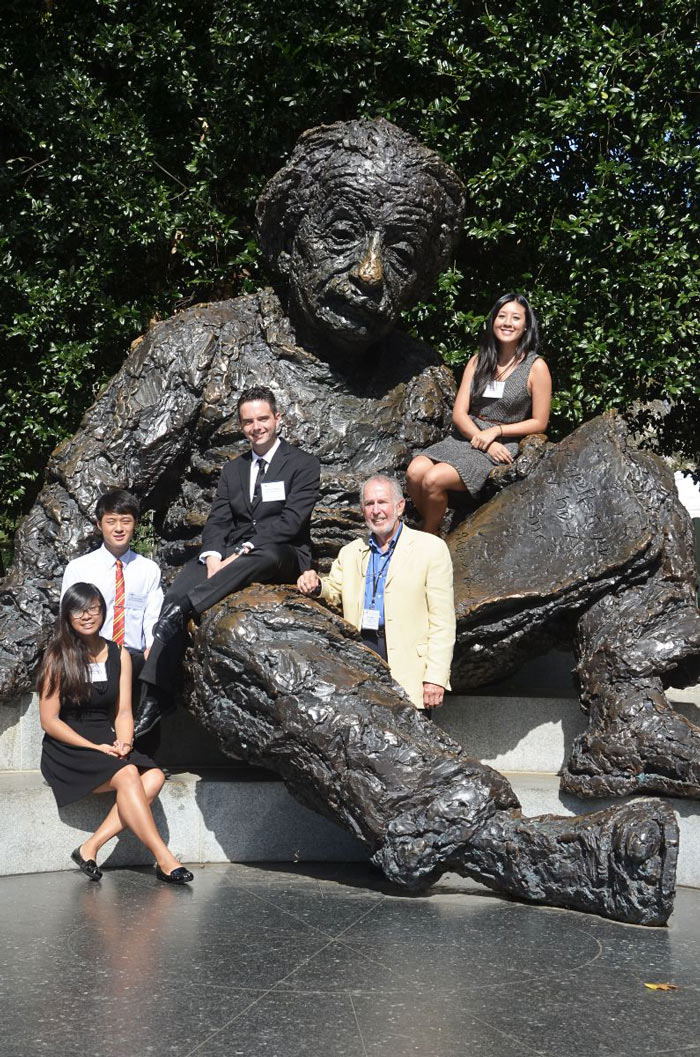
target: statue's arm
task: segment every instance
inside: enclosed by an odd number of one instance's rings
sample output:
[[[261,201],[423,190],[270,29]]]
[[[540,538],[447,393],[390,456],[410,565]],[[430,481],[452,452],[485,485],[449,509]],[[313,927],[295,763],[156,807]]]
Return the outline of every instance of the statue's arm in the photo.
[[[218,346],[216,328],[193,310],[153,328],[131,353],[120,371],[108,384],[85,415],[75,436],[55,449],[47,468],[46,482],[34,506],[17,530],[14,563],[0,589],[0,700],[11,698],[29,689],[33,674],[57,610],[62,572],[70,560],[89,548],[96,500],[107,488],[124,487],[134,491],[142,500],[156,497],[167,472],[187,456],[198,421],[206,385],[217,383],[210,368]]]

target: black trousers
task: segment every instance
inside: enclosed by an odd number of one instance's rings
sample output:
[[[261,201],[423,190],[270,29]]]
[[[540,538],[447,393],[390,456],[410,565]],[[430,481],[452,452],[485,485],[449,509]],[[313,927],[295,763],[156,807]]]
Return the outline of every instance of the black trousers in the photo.
[[[195,559],[185,565],[166,594],[163,608],[175,602],[182,608],[186,619],[190,614],[198,617],[222,599],[252,583],[294,583],[301,571],[297,550],[289,544],[269,544],[250,553],[241,555],[209,579],[205,563]],[[141,682],[170,692],[178,682],[180,660],[186,644],[186,628],[163,640],[156,624],[156,637],[140,675]]]
[[[135,712],[141,689],[140,677],[145,661],[144,652],[132,648],[128,648],[132,663],[132,708]],[[156,753],[160,746],[161,736],[160,724],[156,726],[138,738],[138,749],[157,761]]]
[[[385,661],[387,661],[387,655],[386,640],[383,628],[381,634],[376,631],[366,629],[362,629],[360,633],[363,643],[375,652]]]

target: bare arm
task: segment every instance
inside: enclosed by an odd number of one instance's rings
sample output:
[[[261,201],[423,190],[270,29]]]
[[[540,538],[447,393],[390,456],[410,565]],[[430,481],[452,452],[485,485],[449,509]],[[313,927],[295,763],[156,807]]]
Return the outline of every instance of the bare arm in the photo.
[[[477,357],[473,356],[469,362],[465,370],[455,401],[452,418],[454,424],[461,434],[469,440],[481,432],[469,415],[471,387],[476,367]]]
[[[533,362],[528,378],[528,388],[532,401],[532,414],[530,418],[520,422],[504,424],[500,427],[502,436],[519,438],[532,434],[545,432],[549,421],[552,391],[552,381],[550,372],[544,360],[540,357]]]
[[[121,658],[121,664],[117,710],[115,721],[115,727],[116,737],[114,745],[117,755],[123,756],[128,754],[133,745],[132,684],[132,664],[130,655],[127,649],[122,647],[120,652]]]

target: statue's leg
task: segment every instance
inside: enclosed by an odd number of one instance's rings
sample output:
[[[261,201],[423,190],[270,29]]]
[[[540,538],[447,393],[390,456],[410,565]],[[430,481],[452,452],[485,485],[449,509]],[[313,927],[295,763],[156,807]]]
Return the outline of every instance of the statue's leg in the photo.
[[[582,706],[589,716],[589,728],[577,738],[562,777],[562,789],[580,796],[622,795],[639,792],[695,797],[700,796],[700,729],[674,710],[664,695],[664,679],[681,686],[700,678],[700,616],[689,591],[679,584],[651,580],[646,583],[600,600],[584,614],[578,625],[576,643]]]
[[[673,813],[663,804],[624,806],[583,818],[523,818],[515,795],[503,776],[467,756],[460,746],[418,713],[390,680],[385,664],[359,642],[351,627],[319,605],[284,589],[253,587],[229,599],[206,615],[190,656],[190,706],[196,717],[214,734],[225,752],[277,770],[298,800],[333,819],[366,842],[389,879],[408,888],[424,887],[446,870],[455,870],[523,899],[595,912],[623,920],[649,924],[663,923],[671,912],[677,850],[677,829]]]
[[[497,811],[466,833],[456,804],[450,817],[434,822],[435,808],[414,820],[402,816],[390,824],[385,840],[372,859],[393,880],[406,883],[410,864],[418,877],[427,876],[429,863],[441,863],[437,875],[447,869],[470,877],[491,888],[530,902],[581,910],[632,923],[648,925],[664,925],[672,911],[678,850],[678,828],[672,808],[661,800],[644,799],[591,814],[569,818],[550,815],[526,818],[517,810]],[[427,831],[433,843],[425,841]]]

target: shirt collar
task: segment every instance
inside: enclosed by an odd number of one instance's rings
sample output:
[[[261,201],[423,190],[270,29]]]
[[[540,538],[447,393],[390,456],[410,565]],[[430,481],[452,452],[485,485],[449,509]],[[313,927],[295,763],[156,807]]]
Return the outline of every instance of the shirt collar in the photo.
[[[263,455],[259,455],[252,451],[253,465],[257,465],[258,462],[263,461],[269,465],[277,451],[279,447],[281,438],[278,437],[272,447]]]
[[[107,567],[112,567],[116,565],[117,558],[105,547],[104,542],[99,549],[98,553],[101,559]],[[128,565],[136,556],[130,547],[125,553],[120,556],[120,559],[124,565]]]
[[[403,526],[403,523],[399,520],[396,529],[389,542],[389,546],[386,552],[382,552],[373,534],[370,534],[368,542],[370,549],[379,554],[383,553],[385,554],[392,553],[395,547]]]

